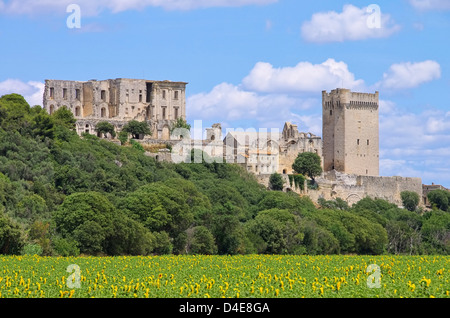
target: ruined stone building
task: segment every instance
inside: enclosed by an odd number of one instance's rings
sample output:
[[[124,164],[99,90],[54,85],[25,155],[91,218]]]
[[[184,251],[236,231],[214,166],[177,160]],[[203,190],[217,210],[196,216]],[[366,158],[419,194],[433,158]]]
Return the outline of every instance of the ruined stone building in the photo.
[[[297,126],[289,122],[286,122],[283,129],[281,137],[278,142],[279,146],[279,166],[278,173],[287,174],[291,174],[294,172],[292,166],[299,153],[310,152],[315,153],[322,158],[323,147],[322,144],[322,138],[309,132],[299,132]]]
[[[160,81],[118,78],[99,81],[95,80],[85,81],[46,80],[43,101],[43,105],[49,114],[64,106],[71,110],[77,120],[76,129],[79,134],[84,132],[95,134],[95,125],[101,121],[108,121],[114,126],[116,132],[120,132],[123,126],[130,120],[145,121],[150,125],[152,133],[150,138],[166,140],[170,139],[170,128],[173,122],[179,118],[186,119],[186,106],[185,89],[187,82]]]
[[[322,138],[306,131],[301,133],[296,125],[286,121],[282,131],[229,131],[223,137],[220,123],[206,129],[206,137],[201,140],[190,140],[170,133],[173,123],[179,118],[186,120],[186,82],[158,81],[118,78],[100,81],[92,80],[86,82],[55,80],[46,80],[43,105],[49,114],[64,106],[71,110],[77,120],[76,129],[79,134],[86,133],[96,134],[95,129],[96,124],[101,121],[110,122],[119,133],[123,126],[131,120],[146,121],[151,128],[152,136],[145,140],[150,143],[162,141],[173,146],[172,151],[165,149],[154,155],[157,160],[167,160],[180,163],[191,154],[191,149],[199,148],[217,161],[239,164],[257,176],[258,181],[267,186],[270,175],[276,172],[281,174],[285,180],[285,191],[298,191],[290,187],[288,176],[294,173],[292,166],[299,153],[308,152],[317,153],[322,160],[323,174],[315,179],[319,188],[312,190],[304,189],[302,193],[308,195],[314,202],[320,198],[331,199],[340,198],[352,204],[365,197],[380,198],[402,205],[400,193],[407,190],[417,192],[422,200],[426,200],[426,193],[434,187],[430,186],[422,188],[421,178],[397,177],[379,177],[379,93],[360,93],[341,88],[322,92]]]

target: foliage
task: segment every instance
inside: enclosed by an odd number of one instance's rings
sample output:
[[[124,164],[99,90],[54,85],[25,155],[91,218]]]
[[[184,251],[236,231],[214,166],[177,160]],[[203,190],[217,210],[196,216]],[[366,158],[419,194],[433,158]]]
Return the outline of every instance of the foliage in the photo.
[[[282,191],[283,189],[284,181],[281,175],[277,173],[274,173],[270,176],[269,181],[269,185],[270,189],[277,191]]]
[[[179,116],[171,128],[170,130],[171,134],[176,128],[182,128],[187,130],[190,131],[191,127],[191,125],[187,123],[188,122],[184,119],[180,117]]]
[[[51,116],[54,120],[55,124],[64,127],[68,129],[74,129],[75,127],[76,120],[73,114],[67,107],[63,106],[57,109]]]
[[[450,196],[450,192],[448,191],[438,189],[436,190],[430,191],[427,196],[432,205],[437,208],[443,211],[447,211],[449,208]]]
[[[81,254],[104,255],[212,254],[229,255],[262,253],[267,254],[407,254],[416,255],[449,253],[450,227],[447,192],[430,192],[430,201],[435,206],[432,211],[422,213],[412,212],[381,199],[363,198],[351,207],[342,200],[320,200],[320,209],[308,197],[299,195],[294,192],[268,191],[242,166],[216,162],[200,151],[191,152],[192,158],[199,154],[197,162],[175,164],[156,161],[153,157],[146,156],[136,141],[130,141],[131,146],[121,146],[93,135],[85,134],[80,138],[73,129],[71,115],[65,110],[49,115],[40,107],[30,107],[20,95],[11,94],[0,97],[0,253],[18,255],[42,250],[42,255],[75,256]],[[305,178],[301,173],[289,176],[290,185],[302,188]]]
[[[347,202],[340,198],[336,198],[332,200],[326,200],[322,197],[321,196],[318,200],[319,205],[323,208],[341,210],[349,210],[349,206]]]
[[[310,152],[302,152],[304,153],[299,153],[292,166],[293,170],[299,174],[302,174],[307,176],[314,180],[314,178],[322,173],[321,160],[320,156],[318,154]]]
[[[198,226],[193,229],[193,234],[192,239],[190,243],[190,254],[196,254],[213,255],[217,253],[217,248],[214,237],[208,228],[204,226]]]
[[[419,203],[420,199],[419,195],[415,192],[409,191],[403,191],[400,193],[403,205],[407,210],[411,211],[415,211]]]
[[[133,139],[139,139],[140,135],[151,135],[152,133],[148,124],[144,121],[145,122],[140,122],[135,120],[131,120],[122,128],[122,132],[123,131],[133,135]]]
[[[12,221],[6,216],[0,213],[0,254],[19,254],[25,244],[23,236],[20,230],[20,226]]]
[[[114,126],[110,123],[106,121],[101,121],[97,123],[95,127],[95,131],[104,135],[105,139],[106,138],[108,133],[115,139],[116,133],[114,129]]]
[[[127,143],[128,141],[128,132],[122,130],[119,134],[118,137],[118,138],[121,143],[121,145],[123,145]]]

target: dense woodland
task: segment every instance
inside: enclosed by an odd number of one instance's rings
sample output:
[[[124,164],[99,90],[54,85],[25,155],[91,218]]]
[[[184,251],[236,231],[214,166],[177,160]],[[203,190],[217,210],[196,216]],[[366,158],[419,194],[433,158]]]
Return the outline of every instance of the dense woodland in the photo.
[[[0,254],[81,255],[242,254],[260,253],[279,254],[450,254],[450,213],[448,209],[448,196],[435,195],[432,211],[400,208],[383,200],[365,198],[350,208],[344,201],[320,201],[321,206],[315,206],[310,199],[291,192],[268,190],[258,184],[252,175],[236,165],[212,163],[161,163],[146,155],[138,143],[132,142],[121,146],[92,135],[78,136],[73,129],[75,121],[70,111],[63,108],[49,116],[40,106],[30,107],[21,95],[11,94],[0,97]]]

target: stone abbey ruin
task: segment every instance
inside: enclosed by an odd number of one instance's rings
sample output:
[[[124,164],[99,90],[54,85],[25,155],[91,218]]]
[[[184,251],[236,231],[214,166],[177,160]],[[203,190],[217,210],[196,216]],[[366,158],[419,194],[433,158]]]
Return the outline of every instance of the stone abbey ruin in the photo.
[[[379,93],[360,93],[341,88],[322,92],[322,137],[306,132],[300,132],[296,124],[285,122],[282,132],[262,130],[258,131],[231,130],[224,134],[220,122],[206,129],[206,138],[199,140],[190,139],[189,133],[181,138],[179,134],[171,133],[174,124],[178,118],[186,119],[186,82],[158,81],[119,78],[99,81],[91,80],[86,82],[57,80],[46,80],[42,106],[51,114],[62,106],[71,110],[77,120],[76,129],[78,134],[87,133],[96,134],[95,127],[98,122],[106,121],[112,124],[118,133],[129,120],[146,121],[150,127],[153,135],[140,139],[140,143],[172,145],[172,152],[164,148],[157,153],[148,154],[159,160],[181,162],[194,147],[200,149],[219,162],[235,163],[241,165],[254,174],[261,184],[268,186],[270,175],[276,172],[282,175],[285,180],[285,191],[295,191],[302,195],[308,195],[314,202],[321,198],[328,200],[340,198],[352,204],[367,196],[386,200],[401,206],[400,192],[405,191],[416,191],[424,204],[422,180],[420,178],[379,176]],[[290,185],[289,176],[293,174],[292,165],[298,154],[303,152],[313,152],[318,154],[322,161],[323,174],[315,180],[318,185],[317,189],[299,188]]]

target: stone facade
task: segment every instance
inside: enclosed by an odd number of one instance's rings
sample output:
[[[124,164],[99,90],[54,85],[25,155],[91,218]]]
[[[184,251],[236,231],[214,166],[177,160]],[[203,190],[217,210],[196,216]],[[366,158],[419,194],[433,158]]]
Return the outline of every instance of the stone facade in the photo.
[[[446,188],[445,187],[441,185],[437,185],[433,183],[430,185],[422,185],[422,191],[423,189],[422,198],[424,205],[429,206],[431,206],[427,196],[429,192],[433,191],[434,190],[439,190],[450,191],[450,189]]]
[[[325,172],[321,177],[315,179],[320,189],[316,190],[309,190],[308,193],[312,200],[316,201],[321,197],[327,200],[331,200],[340,198],[348,202],[350,206],[367,196],[376,199],[383,199],[402,207],[402,202],[400,194],[403,191],[412,191],[418,193],[421,197],[422,191],[422,182],[420,178],[402,177],[397,176],[391,177],[363,176],[364,175],[347,174],[336,171]]]
[[[158,81],[118,78],[99,81],[91,80],[86,82],[58,80],[46,80],[43,99],[43,105],[49,114],[64,106],[71,110],[77,120],[76,129],[79,134],[84,132],[95,134],[95,125],[100,121],[107,121],[114,125],[116,132],[120,132],[123,126],[130,120],[145,121],[150,125],[152,132],[152,138],[166,140],[170,138],[170,128],[173,122],[179,118],[186,119],[186,103],[185,92],[186,82]]]
[[[299,153],[308,152],[312,152],[318,154],[322,158],[322,138],[311,133],[299,132],[297,127],[298,126],[286,121],[281,136],[278,142],[279,146],[279,167],[277,172],[281,174],[290,174],[294,173],[292,166]]]
[[[351,92],[350,90],[337,88],[329,93],[322,91],[323,143],[323,151],[324,171],[328,171],[335,170],[349,174],[375,176],[379,176],[379,117],[378,113],[379,105],[379,93],[375,91],[375,94]]]

